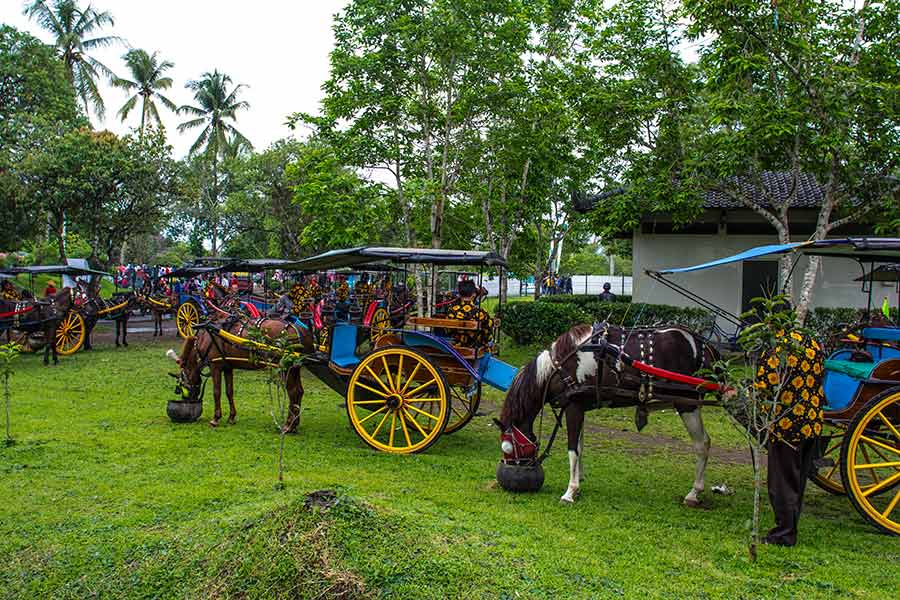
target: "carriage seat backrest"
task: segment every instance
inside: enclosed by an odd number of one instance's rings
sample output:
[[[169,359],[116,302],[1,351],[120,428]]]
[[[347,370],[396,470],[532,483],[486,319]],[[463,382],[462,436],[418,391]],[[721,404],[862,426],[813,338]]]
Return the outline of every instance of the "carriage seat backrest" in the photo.
[[[331,362],[343,368],[349,368],[354,366],[359,363],[359,358],[356,354],[357,340],[357,326],[346,324],[336,324],[333,329],[331,345]]]
[[[900,342],[900,327],[870,327],[862,329],[862,335],[864,339],[868,340],[891,341]]]

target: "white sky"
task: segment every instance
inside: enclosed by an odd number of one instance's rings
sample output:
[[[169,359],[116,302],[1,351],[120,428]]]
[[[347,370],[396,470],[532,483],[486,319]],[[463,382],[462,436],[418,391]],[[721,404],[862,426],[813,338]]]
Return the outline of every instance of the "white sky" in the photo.
[[[284,124],[287,116],[296,111],[317,112],[322,95],[321,86],[328,76],[329,53],[333,45],[331,26],[333,15],[342,9],[347,0],[256,0],[252,2],[232,0],[82,0],[81,5],[93,4],[97,9],[110,11],[116,24],[105,32],[121,36],[133,47],[160,52],[160,57],[176,64],[169,72],[175,83],[166,95],[177,105],[193,103],[192,94],[183,87],[186,82],[216,68],[232,77],[233,82],[248,84],[241,97],[250,103],[250,108],[238,114],[237,127],[260,151],[276,140],[292,134]],[[128,97],[124,91],[103,84],[102,91],[107,111],[105,122],[99,123],[95,115],[89,115],[94,126],[122,134],[139,125],[140,109],[134,108],[125,124],[115,114]],[[22,14],[23,0],[0,0],[0,22],[28,32],[49,43],[52,38]],[[180,134],[174,129],[183,119],[159,105],[168,136],[177,157],[185,155],[200,129]],[[130,79],[121,57],[127,49],[121,46],[98,51],[93,55],[117,74]]]

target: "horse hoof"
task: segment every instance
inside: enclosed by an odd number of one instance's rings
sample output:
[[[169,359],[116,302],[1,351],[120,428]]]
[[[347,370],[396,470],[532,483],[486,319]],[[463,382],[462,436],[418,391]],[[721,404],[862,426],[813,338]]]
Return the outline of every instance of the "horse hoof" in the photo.
[[[567,505],[572,505],[576,502],[574,498],[570,498],[566,496],[562,496],[560,499],[560,504]]]
[[[683,504],[688,507],[693,508],[700,508],[702,505],[701,501],[700,501],[696,499],[690,499],[686,498],[683,500]]]
[[[212,428],[218,427],[219,421],[214,419],[209,422],[209,426]]]
[[[236,418],[229,418],[227,422],[230,425],[235,425],[236,423]]]

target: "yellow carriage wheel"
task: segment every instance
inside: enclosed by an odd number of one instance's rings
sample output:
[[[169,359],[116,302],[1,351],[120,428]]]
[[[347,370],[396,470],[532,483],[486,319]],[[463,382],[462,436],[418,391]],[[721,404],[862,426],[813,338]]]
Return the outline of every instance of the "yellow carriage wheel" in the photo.
[[[450,388],[450,414],[447,425],[445,429],[445,433],[450,434],[462,429],[475,415],[480,405],[482,389],[480,382],[469,386],[461,386],[455,385]]]
[[[190,337],[195,335],[195,328],[199,321],[199,311],[193,302],[189,301],[180,305],[176,314],[176,325],[178,333],[182,337]]]
[[[85,341],[87,328],[84,319],[80,313],[75,311],[69,311],[57,327],[55,343],[57,353],[64,356],[72,355],[80,349]]]
[[[449,400],[448,387],[442,374],[425,356],[410,348],[398,346],[390,346],[373,351],[365,356],[355,369],[349,380],[346,407],[351,425],[359,436],[371,447],[388,453],[405,454],[423,451],[434,443],[444,431],[449,417]]]
[[[389,313],[385,307],[378,307],[373,314],[370,324],[370,330],[369,334],[370,340],[373,345],[378,339],[384,335],[391,326]]]
[[[876,395],[858,412],[849,426],[842,452],[841,474],[851,502],[861,515],[881,530],[896,535],[900,535],[900,448],[900,387],[895,387]]]
[[[813,483],[827,492],[837,495],[844,495],[846,491],[841,478],[841,451],[846,430],[846,424],[826,423],[823,428],[821,439],[824,451],[820,460],[829,463],[813,471],[810,478]]]

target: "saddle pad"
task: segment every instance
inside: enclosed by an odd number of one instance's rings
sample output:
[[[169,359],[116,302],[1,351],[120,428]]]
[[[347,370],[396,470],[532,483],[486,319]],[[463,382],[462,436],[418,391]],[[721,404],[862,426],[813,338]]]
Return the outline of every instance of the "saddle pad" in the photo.
[[[825,361],[825,370],[842,373],[858,380],[863,380],[868,378],[875,367],[877,363],[863,362],[857,362],[846,360],[841,360],[829,359]]]

